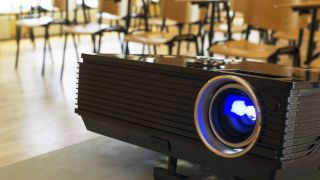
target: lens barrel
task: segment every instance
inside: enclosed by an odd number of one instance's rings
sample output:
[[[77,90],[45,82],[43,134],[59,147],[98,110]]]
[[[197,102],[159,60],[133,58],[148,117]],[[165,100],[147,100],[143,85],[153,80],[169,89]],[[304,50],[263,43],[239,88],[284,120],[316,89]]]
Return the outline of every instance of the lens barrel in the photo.
[[[212,79],[203,87],[198,95],[195,106],[195,122],[199,136],[204,144],[213,152],[223,157],[232,158],[242,156],[252,148],[256,142],[260,133],[262,121],[261,116],[261,112],[259,102],[250,84],[242,78],[234,76],[219,76]]]

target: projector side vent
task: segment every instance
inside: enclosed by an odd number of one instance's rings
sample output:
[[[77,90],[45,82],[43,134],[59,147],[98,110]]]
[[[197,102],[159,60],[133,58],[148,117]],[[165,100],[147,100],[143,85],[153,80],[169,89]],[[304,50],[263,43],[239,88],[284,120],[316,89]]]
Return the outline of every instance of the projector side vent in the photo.
[[[288,105],[287,119],[286,123],[285,132],[282,155],[281,159],[284,165],[292,163],[298,161],[303,161],[311,158],[316,159],[320,158],[319,146],[320,142],[320,88],[316,88],[311,85],[313,84],[301,84],[297,83],[291,91],[290,96],[288,99],[289,104]]]

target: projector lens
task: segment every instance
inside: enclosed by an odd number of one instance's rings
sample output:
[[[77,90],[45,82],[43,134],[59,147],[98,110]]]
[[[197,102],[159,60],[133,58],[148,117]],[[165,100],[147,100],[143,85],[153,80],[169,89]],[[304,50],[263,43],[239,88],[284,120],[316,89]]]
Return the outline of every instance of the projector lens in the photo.
[[[251,85],[245,80],[236,76],[227,75],[225,76],[219,76],[212,79],[205,84],[199,93],[195,105],[194,118],[197,131],[202,141],[209,150],[222,157],[233,158],[239,157],[245,154],[254,146],[258,139],[262,126],[261,110],[258,99]]]
[[[232,88],[231,88],[219,92],[219,93],[211,102],[211,109],[210,120],[211,125],[215,132],[217,132],[222,139],[228,142],[233,143],[237,143],[247,140],[253,132],[255,128],[257,117],[256,107],[253,102],[247,94],[241,90]]]

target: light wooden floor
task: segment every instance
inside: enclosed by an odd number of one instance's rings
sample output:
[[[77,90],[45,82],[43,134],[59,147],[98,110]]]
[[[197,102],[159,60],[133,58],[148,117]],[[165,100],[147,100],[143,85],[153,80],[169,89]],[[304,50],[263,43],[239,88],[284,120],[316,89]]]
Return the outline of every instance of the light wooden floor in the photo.
[[[68,43],[67,61],[64,80],[61,84],[59,79],[62,53],[63,38],[58,37],[51,38],[54,59],[52,62],[48,54],[47,59],[46,73],[44,78],[41,77],[42,53],[43,38],[37,38],[37,46],[35,50],[28,39],[22,41],[19,69],[14,71],[15,48],[16,49],[15,41],[8,41],[0,42],[0,167],[29,158],[96,137],[97,135],[86,130],[82,121],[74,112],[75,107],[76,81],[76,72],[77,66],[75,53],[71,41]],[[104,35],[102,53],[120,53],[120,45],[116,34]],[[91,53],[92,47],[90,37],[82,36],[79,43],[79,51]],[[142,46],[134,44],[130,46],[132,53],[141,53]],[[191,44],[191,51],[186,50],[184,43],[182,55],[194,55],[194,48]],[[168,50],[163,47],[157,51],[165,54]],[[319,61],[316,62],[317,67],[320,67]],[[281,64],[287,64],[286,59]]]
[[[36,43],[37,47],[34,50],[30,41],[26,39],[22,41],[19,67],[17,71],[14,68],[16,46],[15,41],[6,41],[0,42],[0,167],[71,145],[98,136],[87,131],[81,119],[74,112],[75,107],[77,67],[75,52],[70,38],[68,46],[65,76],[62,84],[59,79],[62,54],[63,38],[57,37],[53,37],[51,40],[53,52],[53,62],[48,53],[47,57],[45,78],[41,77],[43,38],[37,38]],[[120,45],[118,39],[117,34],[104,35],[102,53],[120,53]],[[83,53],[85,52],[90,53],[92,50],[91,37],[81,36],[79,44],[79,52]],[[141,45],[131,44],[131,53],[141,53],[143,49]],[[158,49],[158,52],[166,53],[167,49],[165,47]],[[183,51],[183,54],[187,55],[189,54]]]

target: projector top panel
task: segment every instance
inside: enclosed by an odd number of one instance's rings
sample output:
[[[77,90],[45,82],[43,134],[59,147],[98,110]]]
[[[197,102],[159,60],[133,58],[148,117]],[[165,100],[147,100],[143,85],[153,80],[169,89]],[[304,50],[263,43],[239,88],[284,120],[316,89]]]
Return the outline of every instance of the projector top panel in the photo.
[[[101,62],[106,61],[110,62],[113,61],[117,61],[117,63],[121,63],[121,61],[143,62],[147,64],[155,64],[167,66],[189,68],[207,71],[221,71],[228,72],[236,74],[240,73],[249,75],[260,76],[268,78],[276,79],[280,81],[303,82],[312,82],[316,84],[320,84],[320,70],[316,69],[310,69],[296,68],[273,64],[270,64],[258,62],[236,60],[226,59],[216,59],[205,57],[172,56],[154,55],[128,55],[106,54],[82,54],[82,57],[86,63],[86,59],[93,59],[101,61]]]

